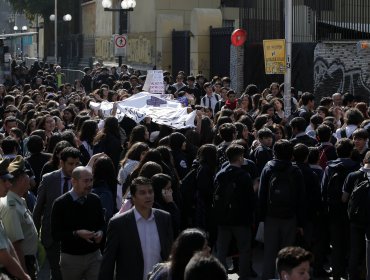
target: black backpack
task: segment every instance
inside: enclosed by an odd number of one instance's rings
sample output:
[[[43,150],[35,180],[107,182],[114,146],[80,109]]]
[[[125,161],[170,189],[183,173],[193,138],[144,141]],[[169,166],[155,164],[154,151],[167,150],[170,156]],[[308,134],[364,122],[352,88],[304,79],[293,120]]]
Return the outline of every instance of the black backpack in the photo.
[[[329,208],[329,209],[332,207],[336,207],[342,205],[342,201],[343,185],[346,178],[348,174],[354,170],[345,167],[343,163],[338,163],[335,167],[331,166],[332,171],[331,175],[329,179],[327,190],[327,200]]]
[[[292,179],[291,173],[295,167],[291,166],[287,168],[282,170],[274,170],[271,175],[269,182],[268,203],[268,207],[269,215],[280,218],[288,218],[295,215],[295,203],[297,195],[293,180]]]
[[[368,207],[367,205],[369,197],[367,196],[369,195],[370,183],[367,176],[365,172],[363,180],[358,180],[355,184],[355,186],[351,194],[348,204],[347,212],[350,221],[358,225],[366,225],[368,222]]]
[[[217,224],[221,225],[225,225],[229,224],[232,219],[237,215],[237,212],[240,208],[239,203],[240,197],[239,199],[235,191],[237,187],[237,179],[245,172],[241,169],[236,172],[230,172],[230,167],[227,167],[224,172],[224,174],[220,174],[216,177],[214,187],[215,185],[215,189],[213,195],[213,200],[212,205],[214,217]]]

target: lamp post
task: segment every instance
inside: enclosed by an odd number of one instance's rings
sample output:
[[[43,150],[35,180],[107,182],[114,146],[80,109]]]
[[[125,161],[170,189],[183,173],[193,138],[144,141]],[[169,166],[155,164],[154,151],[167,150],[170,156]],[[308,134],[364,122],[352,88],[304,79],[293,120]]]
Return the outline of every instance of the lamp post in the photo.
[[[112,1],[110,0],[102,0],[102,5],[104,9],[104,11],[119,12],[119,35],[123,35],[123,33],[128,33],[128,24],[126,21],[126,27],[127,28],[123,29],[123,19],[125,14],[126,16],[128,12],[133,11],[136,6],[136,0],[122,0],[121,4],[121,8],[112,8]],[[118,63],[119,68],[122,64],[122,55],[117,58],[119,59]]]
[[[58,26],[57,28],[58,23],[57,16],[57,0],[55,0],[55,5],[54,14],[50,15],[49,19],[51,20],[49,21],[54,21],[54,40],[55,44],[54,47],[54,60],[56,66],[58,63],[58,38],[57,34]],[[72,20],[72,16],[69,14],[67,14],[63,16],[63,21],[70,21]]]
[[[22,62],[23,60],[23,36],[21,36],[20,39],[20,43],[21,57]],[[28,30],[27,26],[22,26],[20,32],[22,33],[27,31]],[[18,26],[14,26],[13,29],[16,33],[19,29]]]

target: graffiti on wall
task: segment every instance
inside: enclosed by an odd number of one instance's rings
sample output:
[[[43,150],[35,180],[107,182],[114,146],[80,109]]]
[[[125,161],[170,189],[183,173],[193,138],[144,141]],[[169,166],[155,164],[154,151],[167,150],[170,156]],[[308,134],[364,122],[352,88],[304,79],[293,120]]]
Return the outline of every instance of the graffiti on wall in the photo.
[[[352,94],[362,101],[369,102],[370,94],[370,72],[365,57],[359,57],[356,52],[349,52],[342,56],[338,55],[334,52],[330,52],[328,47],[324,52],[315,53],[314,68],[314,93],[320,98],[324,96],[329,96],[336,92],[342,93],[342,94],[347,92]]]

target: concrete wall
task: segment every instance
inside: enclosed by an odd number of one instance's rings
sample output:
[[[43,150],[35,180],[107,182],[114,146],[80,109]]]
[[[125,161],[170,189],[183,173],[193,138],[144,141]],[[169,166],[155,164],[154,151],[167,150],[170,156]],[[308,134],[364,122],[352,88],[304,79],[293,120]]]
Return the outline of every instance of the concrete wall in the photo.
[[[320,98],[323,96],[329,96],[336,92],[344,93],[348,92],[367,102],[369,101],[370,91],[370,48],[360,50],[357,46],[357,42],[331,43],[321,43],[317,44],[314,54],[314,93]]]

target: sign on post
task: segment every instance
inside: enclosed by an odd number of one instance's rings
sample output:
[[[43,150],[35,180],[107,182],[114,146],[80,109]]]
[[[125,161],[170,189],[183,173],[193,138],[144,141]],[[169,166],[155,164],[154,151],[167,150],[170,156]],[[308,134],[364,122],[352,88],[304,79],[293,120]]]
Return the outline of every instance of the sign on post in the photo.
[[[286,68],[286,59],[285,44],[285,40],[283,39],[276,39],[272,40],[263,40],[264,55],[265,65],[265,73],[268,74],[285,74]]]
[[[143,91],[148,91],[146,92],[153,93],[164,94],[164,90],[163,75],[163,70],[148,70],[144,86],[143,87]]]
[[[127,35],[119,35],[117,34],[113,36],[114,50],[114,55],[117,56],[124,56],[126,55],[127,39]]]

